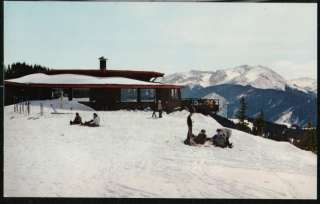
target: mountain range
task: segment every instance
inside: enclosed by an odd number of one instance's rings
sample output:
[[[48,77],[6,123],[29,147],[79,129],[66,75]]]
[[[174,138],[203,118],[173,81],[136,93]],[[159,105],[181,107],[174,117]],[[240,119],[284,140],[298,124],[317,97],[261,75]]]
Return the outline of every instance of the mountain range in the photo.
[[[303,126],[309,121],[316,125],[317,88],[317,80],[309,78],[300,78],[291,80],[287,80],[273,70],[265,66],[257,65],[258,66],[243,65],[231,68],[214,71],[204,71],[192,70],[188,72],[176,73],[165,76],[161,82],[183,85],[186,87],[182,89],[182,98],[218,98],[220,102],[220,114],[222,113],[229,117],[234,117],[239,105],[239,99],[244,96],[248,105],[247,116],[254,117],[262,110],[267,121],[290,125],[295,124]]]

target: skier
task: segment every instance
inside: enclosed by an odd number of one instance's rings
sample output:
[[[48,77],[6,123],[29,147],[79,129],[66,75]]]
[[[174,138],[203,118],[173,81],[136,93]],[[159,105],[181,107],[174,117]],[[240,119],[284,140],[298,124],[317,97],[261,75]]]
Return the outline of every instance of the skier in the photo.
[[[226,128],[222,128],[224,129],[217,129],[217,134],[212,137],[212,141],[213,145],[224,148],[227,147],[231,148],[233,147],[232,143],[230,143],[229,139],[231,135],[231,130]]]
[[[157,106],[159,113],[159,118],[162,118],[162,108],[163,110],[161,100],[158,100],[158,106]]]
[[[156,111],[157,107],[156,98],[154,101],[154,105],[153,109],[152,118],[156,118],[157,116],[156,115]]]
[[[78,112],[77,112],[75,117],[73,121],[70,121],[70,125],[77,124],[81,124],[82,122],[82,120]]]
[[[81,125],[85,126],[94,127],[98,127],[100,124],[100,120],[99,116],[95,113],[93,113],[93,119],[84,123],[81,123]]]

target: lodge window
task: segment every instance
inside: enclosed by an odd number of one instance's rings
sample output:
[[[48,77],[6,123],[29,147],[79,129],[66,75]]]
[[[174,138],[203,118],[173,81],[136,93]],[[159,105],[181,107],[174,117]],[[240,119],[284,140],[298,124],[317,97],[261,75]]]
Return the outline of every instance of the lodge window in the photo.
[[[121,89],[121,102],[137,102],[137,89]]]
[[[141,89],[140,91],[141,97],[141,101],[144,102],[151,102],[155,100],[155,89]]]
[[[171,89],[170,96],[171,94],[171,99],[178,99],[179,98],[178,93],[178,89]]]

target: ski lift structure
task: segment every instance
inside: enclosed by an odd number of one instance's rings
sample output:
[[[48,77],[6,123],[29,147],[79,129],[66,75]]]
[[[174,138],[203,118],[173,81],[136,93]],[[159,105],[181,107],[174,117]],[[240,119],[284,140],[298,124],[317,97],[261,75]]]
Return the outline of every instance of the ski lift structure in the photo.
[[[193,109],[194,112],[201,113],[205,115],[213,114],[217,114],[217,113],[219,110],[219,99],[215,99],[211,98],[210,99],[196,98],[186,98],[182,99],[182,104],[186,109],[191,110]]]

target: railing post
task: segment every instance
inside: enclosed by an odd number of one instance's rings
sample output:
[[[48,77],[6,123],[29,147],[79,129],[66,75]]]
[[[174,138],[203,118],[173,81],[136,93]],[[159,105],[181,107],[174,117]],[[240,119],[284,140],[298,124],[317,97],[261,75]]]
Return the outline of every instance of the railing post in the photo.
[[[44,104],[40,103],[40,115],[43,116],[43,105]]]

